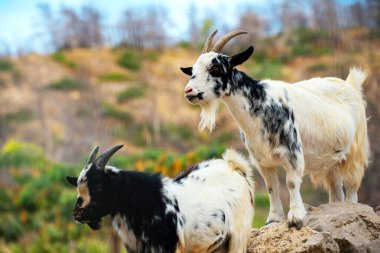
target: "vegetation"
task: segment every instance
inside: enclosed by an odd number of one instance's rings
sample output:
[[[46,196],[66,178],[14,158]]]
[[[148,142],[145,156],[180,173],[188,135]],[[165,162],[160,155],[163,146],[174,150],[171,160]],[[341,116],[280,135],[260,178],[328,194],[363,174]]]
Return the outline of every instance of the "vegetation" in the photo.
[[[99,77],[100,81],[107,82],[121,82],[126,81],[130,79],[126,74],[117,72],[108,72],[110,73],[106,73],[100,76]]]
[[[72,61],[68,60],[64,52],[62,51],[58,51],[51,54],[51,58],[57,62],[61,63],[62,64],[71,69],[75,69],[76,67],[76,63]]]
[[[9,60],[0,58],[0,72],[4,72],[13,70],[13,65]]]
[[[135,98],[139,98],[144,96],[145,94],[145,87],[140,85],[141,86],[134,86],[124,89],[117,97],[118,102],[124,102],[131,99]]]
[[[104,103],[101,104],[102,111],[104,116],[118,120],[120,120],[126,122],[131,120],[133,118],[126,112],[122,111],[116,107],[109,103],[104,102]]]
[[[64,91],[79,90],[83,88],[83,86],[81,83],[74,79],[70,78],[65,78],[58,80],[50,84],[49,86],[51,89]]]
[[[29,143],[10,140],[4,146],[0,153],[0,171],[6,171],[12,177],[8,180],[0,180],[0,200],[2,204],[0,208],[0,237],[6,240],[13,252],[108,252],[107,239],[107,234],[111,227],[108,220],[104,221],[104,229],[94,232],[84,225],[75,224],[72,220],[72,209],[76,200],[76,190],[66,183],[65,176],[70,175],[77,175],[81,169],[82,164],[74,165],[52,162],[45,156],[44,151],[40,146]],[[110,161],[111,165],[126,169],[151,172],[158,172],[168,176],[175,176],[182,170],[194,163],[215,157],[220,157],[226,146],[211,145],[211,147],[202,146],[193,151],[183,154],[172,154],[162,150],[152,149],[147,149],[139,155],[131,156],[124,156],[119,154]],[[268,199],[262,194],[256,194],[257,206],[267,207]],[[261,220],[253,224],[263,225]],[[29,239],[18,240],[28,235]]]
[[[5,115],[5,121],[9,122],[10,123],[23,123],[27,122],[32,119],[34,115],[33,114],[30,110],[26,109],[22,109],[20,110],[15,112],[9,113]]]
[[[136,71],[140,69],[142,60],[142,54],[133,50],[125,50],[118,56],[117,63],[122,67],[129,69],[133,71]]]

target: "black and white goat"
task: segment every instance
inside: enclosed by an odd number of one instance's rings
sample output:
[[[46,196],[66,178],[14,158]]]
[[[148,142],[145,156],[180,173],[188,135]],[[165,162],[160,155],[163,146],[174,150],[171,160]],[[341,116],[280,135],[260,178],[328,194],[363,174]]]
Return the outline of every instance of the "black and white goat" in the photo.
[[[93,150],[87,163],[78,178],[67,177],[68,181],[77,188],[78,192],[77,202],[73,213],[75,221],[89,225],[93,230],[100,229],[100,220],[107,215],[111,215],[114,227],[118,232],[123,241],[128,252],[157,253],[223,252],[240,253],[246,252],[248,242],[250,234],[253,211],[253,186],[248,162],[239,154],[232,150],[228,150],[224,153],[223,158],[202,162],[192,167],[174,179],[167,178],[157,174],[150,174],[133,171],[125,171],[105,165],[111,156],[124,145],[118,145],[106,151],[97,158],[98,146]]]
[[[237,31],[223,36],[210,51],[210,46],[216,31],[208,38],[201,56],[192,67],[180,69],[191,78],[184,91],[189,103],[198,104],[202,107],[201,119],[199,125],[200,129],[208,128],[211,132],[215,125],[215,115],[219,99],[226,105],[240,129],[242,138],[250,154],[252,164],[257,167],[266,184],[270,199],[270,211],[266,223],[277,222],[283,219],[284,213],[279,194],[279,184],[276,169],[280,165],[287,171],[286,183],[290,196],[290,209],[288,215],[289,225],[300,227],[306,213],[300,193],[300,187],[304,172],[309,173],[313,183],[317,185],[323,185],[329,192],[329,201],[344,201],[343,183],[346,191],[346,201],[357,202],[357,194],[365,169],[368,165],[369,149],[365,111],[365,103],[362,97],[362,85],[367,75],[357,68],[352,68],[346,80],[332,77],[311,79],[291,84],[280,81],[264,80],[256,81],[234,67],[248,60],[253,52],[253,47],[249,47],[246,51],[230,57],[220,53],[224,45],[232,38],[247,32]]]

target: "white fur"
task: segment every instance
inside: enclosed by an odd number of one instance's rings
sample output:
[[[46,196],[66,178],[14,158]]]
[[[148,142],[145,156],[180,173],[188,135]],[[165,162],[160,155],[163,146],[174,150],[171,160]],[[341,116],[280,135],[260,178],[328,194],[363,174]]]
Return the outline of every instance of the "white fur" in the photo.
[[[253,214],[253,184],[251,176],[251,172],[248,162],[239,154],[233,150],[229,150],[223,155],[224,159],[218,159],[206,161],[198,164],[199,168],[182,179],[180,183],[168,178],[163,178],[163,193],[167,198],[173,200],[176,198],[180,212],[176,215],[184,221],[182,225],[178,222],[177,231],[179,242],[176,252],[180,253],[197,252],[201,253],[212,252],[216,252],[212,246],[219,238],[223,240],[229,238],[229,246],[228,253],[245,253],[247,249],[248,243],[250,237],[251,225]],[[138,251],[137,239],[126,223],[124,218],[117,215],[113,221],[114,227],[119,233],[124,242],[131,246],[133,250]],[[166,212],[177,212],[172,205],[167,205]],[[221,218],[222,212],[225,216],[224,223]],[[161,218],[156,216],[152,222]],[[118,223],[123,224],[119,230]]]
[[[287,184],[290,196],[290,210],[288,214],[289,221],[295,223],[303,219],[306,213],[299,190],[304,172],[309,173],[313,183],[317,185],[322,184],[330,191],[330,201],[344,201],[342,185],[346,188],[347,201],[357,202],[357,192],[366,168],[368,164],[369,150],[365,112],[365,103],[362,98],[361,87],[366,77],[366,73],[356,68],[352,68],[346,81],[338,78],[331,77],[310,79],[292,84],[280,81],[264,80],[267,98],[265,103],[279,103],[280,99],[294,112],[297,135],[297,139],[301,141],[301,150],[297,155],[297,162],[294,169],[287,159],[287,149],[280,146],[272,148],[266,137],[260,134],[263,127],[262,118],[254,117],[249,111],[250,106],[242,92],[238,91],[230,96],[221,96],[220,100],[226,105],[245,137],[246,141],[245,145],[250,154],[252,164],[258,168],[265,181],[268,190],[272,192],[270,196],[270,213],[267,221],[280,221],[284,215],[279,193],[279,185],[276,171],[276,167],[283,166],[287,172]],[[202,100],[194,102],[201,105],[209,104],[220,99],[208,94],[215,85],[212,81],[206,82],[207,68],[215,56],[214,52],[209,54],[201,55],[193,67],[193,74],[197,76],[188,82],[186,87],[191,88],[196,92],[205,92],[206,96]],[[207,118],[211,123],[215,117],[215,110],[208,110]],[[289,129],[290,122],[286,121],[283,129]],[[211,132],[215,124],[206,125]]]
[[[253,211],[252,201],[253,191],[253,186],[250,169],[247,161],[240,155],[232,150],[228,150],[223,156],[225,160],[219,159],[204,162],[199,164],[200,168],[189,175],[187,180],[181,185],[167,181],[165,188],[167,192],[170,192],[177,197],[179,207],[186,221],[184,226],[178,234],[183,234],[183,244],[186,252],[206,252],[211,242],[216,241],[219,236],[225,236],[230,235],[230,248],[228,252],[242,253],[246,251],[250,234]],[[213,216],[216,210],[222,210],[225,215],[225,222],[221,222],[220,219]],[[239,172],[246,172],[246,177],[242,176]],[[212,225],[210,227],[206,226],[208,222]],[[195,226],[199,227],[195,231]]]

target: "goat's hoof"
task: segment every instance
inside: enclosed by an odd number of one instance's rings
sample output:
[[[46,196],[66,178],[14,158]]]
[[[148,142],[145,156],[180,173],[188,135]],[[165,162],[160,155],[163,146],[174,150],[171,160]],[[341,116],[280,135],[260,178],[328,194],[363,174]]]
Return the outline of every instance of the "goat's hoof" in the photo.
[[[281,221],[274,220],[270,220],[266,222],[265,226],[278,223]]]
[[[298,230],[302,228],[303,224],[303,221],[298,219],[293,219],[293,220],[288,222],[288,226],[289,228],[294,227],[296,227]]]
[[[291,210],[289,210],[288,217],[288,224],[289,228],[294,227],[298,228],[296,229],[301,229],[303,224],[303,219],[304,219],[306,215],[306,211],[303,205],[299,208],[295,208]]]

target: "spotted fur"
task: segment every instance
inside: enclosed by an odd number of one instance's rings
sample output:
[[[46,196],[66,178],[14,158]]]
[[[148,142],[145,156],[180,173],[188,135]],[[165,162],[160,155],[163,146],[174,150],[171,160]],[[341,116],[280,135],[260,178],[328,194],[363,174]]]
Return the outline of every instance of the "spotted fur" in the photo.
[[[250,226],[253,214],[253,184],[248,163],[241,155],[230,149],[224,154],[224,159],[216,159],[197,164],[173,179],[154,174],[132,171],[125,171],[112,167],[99,168],[96,161],[85,167],[78,178],[68,178],[69,182],[73,184],[89,195],[90,203],[83,205],[83,195],[79,194],[76,206],[74,210],[74,219],[79,222],[88,224],[92,229],[99,229],[101,218],[107,215],[111,216],[113,226],[123,241],[128,252],[154,253],[187,252],[235,252],[242,253],[246,251],[250,233]]]
[[[200,129],[208,128],[211,132],[215,125],[215,115],[219,99],[226,105],[239,127],[243,141],[250,154],[252,165],[257,167],[267,186],[271,205],[267,222],[280,221],[284,216],[282,205],[280,198],[276,168],[281,165],[287,172],[287,184],[290,195],[290,209],[288,215],[289,225],[300,227],[306,213],[299,190],[305,168],[315,185],[323,184],[329,192],[330,201],[344,201],[343,183],[346,189],[346,200],[356,202],[358,189],[368,163],[369,151],[365,111],[365,103],[362,98],[361,87],[367,74],[358,69],[352,69],[346,81],[336,78],[315,78],[293,84],[270,80],[255,80],[235,68],[250,57],[253,51],[252,46],[245,51],[231,57],[213,52],[202,54],[191,69],[191,75],[196,76],[187,83],[184,94],[190,103],[199,104],[202,108]],[[202,99],[193,96],[202,92]]]

